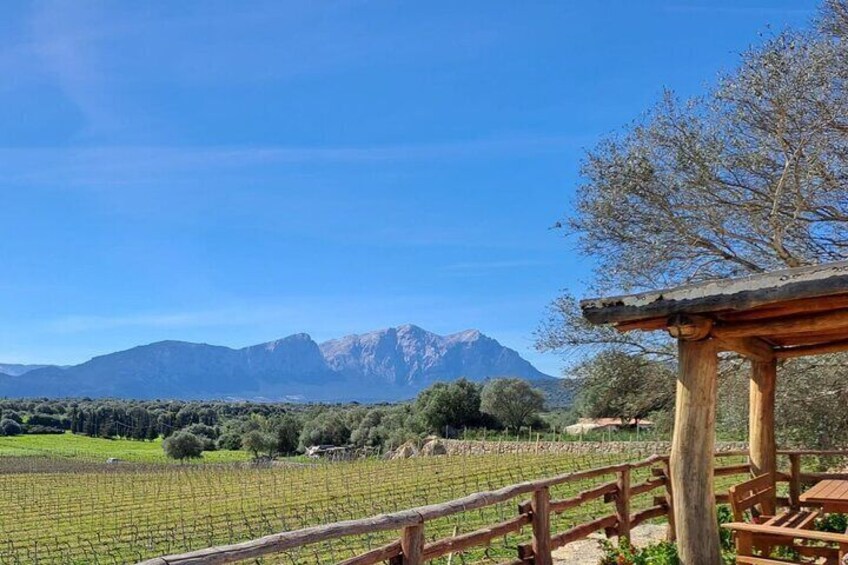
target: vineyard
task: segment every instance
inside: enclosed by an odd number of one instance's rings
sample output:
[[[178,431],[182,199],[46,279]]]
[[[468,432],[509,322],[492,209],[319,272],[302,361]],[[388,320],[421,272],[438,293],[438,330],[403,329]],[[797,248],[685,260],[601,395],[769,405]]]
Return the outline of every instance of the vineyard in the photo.
[[[1,466],[0,499],[0,563],[128,563],[159,555],[237,542],[277,532],[348,519],[359,518],[452,499],[529,480],[634,459],[633,455],[506,455],[420,458],[396,461],[364,460],[346,463],[308,465],[292,463],[262,470],[244,465],[140,465],[108,466],[69,460],[28,460],[30,472],[14,473],[8,457]],[[267,559],[263,563],[333,563],[387,542],[394,534],[386,533],[311,546]],[[516,516],[515,504],[503,504],[463,513],[434,523],[427,531],[428,539],[447,537]],[[485,562],[514,556],[517,545],[527,539],[521,535],[509,535],[487,549],[462,556],[464,562]],[[557,517],[554,528],[565,529],[602,511],[604,504],[598,501]],[[554,494],[560,498],[598,484],[590,481],[560,487]],[[652,505],[648,496],[634,500],[634,509]]]

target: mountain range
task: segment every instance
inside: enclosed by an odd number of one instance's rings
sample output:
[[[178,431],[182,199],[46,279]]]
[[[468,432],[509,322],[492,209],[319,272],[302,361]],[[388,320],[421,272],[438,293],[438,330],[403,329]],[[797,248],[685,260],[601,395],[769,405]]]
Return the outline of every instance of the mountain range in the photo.
[[[476,330],[469,330],[446,336],[434,334],[412,324],[358,335],[352,335],[318,344],[308,334],[296,334],[279,340],[238,349],[212,345],[177,341],[163,341],[97,357],[78,365],[62,367],[57,366],[0,364],[0,397],[92,397],[210,399],[253,399],[311,401],[396,401],[410,398],[434,382],[452,380],[463,376],[477,382],[506,375],[536,381],[550,381],[555,379],[540,372],[515,351]]]

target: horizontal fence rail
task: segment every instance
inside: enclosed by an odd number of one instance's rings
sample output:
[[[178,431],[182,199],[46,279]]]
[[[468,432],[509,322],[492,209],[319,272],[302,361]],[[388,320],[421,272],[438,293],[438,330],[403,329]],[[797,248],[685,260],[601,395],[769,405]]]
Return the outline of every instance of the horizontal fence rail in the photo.
[[[531,543],[518,545],[517,558],[500,565],[551,565],[553,550],[603,530],[607,536],[629,537],[631,529],[647,521],[662,518],[668,520],[668,540],[674,540],[673,494],[669,477],[669,456],[655,455],[639,461],[574,472],[512,485],[488,492],[480,492],[450,501],[362,519],[344,521],[274,534],[245,542],[150,559],[138,565],[206,565],[230,563],[259,557],[351,536],[400,530],[400,539],[340,562],[344,565],[372,565],[385,562],[395,565],[418,565],[448,555],[488,545],[495,539],[520,532],[527,527],[532,529]],[[517,516],[470,532],[427,542],[424,535],[427,522],[507,502],[528,495],[530,499],[519,504]],[[775,481],[789,483],[789,497],[777,500],[784,505],[797,507],[802,486],[825,478],[848,477],[848,473],[822,473],[802,472],[802,457],[848,457],[848,451],[780,451],[776,454],[789,458],[789,471],[776,471]],[[613,504],[610,513],[560,532],[551,533],[551,517],[593,502]],[[551,487],[608,476],[614,479],[560,500],[551,499]],[[715,466],[715,477],[720,478],[751,474],[749,464]],[[634,497],[654,493],[651,506],[632,513],[631,502]],[[716,460],[747,456],[747,451],[716,452]],[[650,478],[631,485],[632,472],[647,468]],[[717,493],[716,499],[720,504],[728,501],[727,493]]]

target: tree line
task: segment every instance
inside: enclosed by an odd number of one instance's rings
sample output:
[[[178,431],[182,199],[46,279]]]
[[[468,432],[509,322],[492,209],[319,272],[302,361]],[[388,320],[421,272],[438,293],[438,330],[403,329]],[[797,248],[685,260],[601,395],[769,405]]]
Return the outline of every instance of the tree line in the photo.
[[[163,438],[164,449],[178,458],[216,449],[245,450],[257,457],[295,454],[313,445],[349,446],[378,449],[391,449],[409,440],[432,434],[448,436],[465,427],[516,428],[527,425],[541,426],[540,414],[544,408],[543,394],[522,379],[495,379],[482,384],[462,378],[451,382],[438,382],[420,393],[414,401],[399,404],[361,405],[354,403],[337,405],[214,401],[144,401],[105,399],[0,399],[0,435],[16,435],[22,433],[71,433],[93,437],[150,441]]]

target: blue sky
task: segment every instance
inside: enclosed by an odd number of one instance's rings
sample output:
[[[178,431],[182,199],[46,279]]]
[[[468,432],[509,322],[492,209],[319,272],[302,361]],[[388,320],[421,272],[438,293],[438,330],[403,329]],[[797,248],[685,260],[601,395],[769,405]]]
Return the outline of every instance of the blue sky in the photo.
[[[559,372],[560,359],[532,351],[533,334],[547,303],[566,287],[581,295],[591,267],[551,225],[568,212],[582,151],[641,116],[667,87],[686,97],[700,92],[768,27],[804,26],[815,13],[815,2],[769,0],[486,2],[73,2],[4,2],[0,8],[0,344],[1,362],[77,363],[95,355],[162,339],[183,339],[238,347],[305,331],[318,340],[410,322],[444,334],[475,327],[513,347],[548,373]]]

